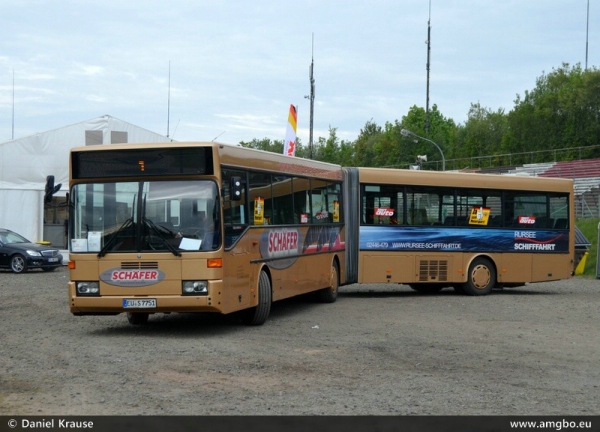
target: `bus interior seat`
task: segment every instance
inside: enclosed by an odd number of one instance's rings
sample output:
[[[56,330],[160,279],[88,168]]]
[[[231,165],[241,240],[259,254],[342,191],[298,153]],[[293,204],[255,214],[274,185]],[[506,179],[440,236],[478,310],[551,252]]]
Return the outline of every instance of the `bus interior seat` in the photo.
[[[566,229],[568,224],[567,223],[568,219],[566,218],[559,218],[555,221],[553,229]]]
[[[468,216],[466,217],[458,217],[457,220],[457,226],[468,226],[468,222],[469,218]]]
[[[414,225],[427,225],[428,223],[428,218],[426,209],[422,208],[421,209],[417,209],[413,210],[414,215],[413,224]]]
[[[490,218],[488,226],[495,227],[501,227],[502,225],[502,216],[500,215],[496,215]]]
[[[174,227],[172,223],[165,221],[158,221],[160,222],[155,222],[156,225],[165,229],[174,234],[176,232]]]
[[[553,219],[544,216],[540,217],[536,217],[536,220],[535,227],[540,228],[549,228],[553,226]]]
[[[454,216],[446,216],[443,223],[444,226],[454,226]]]

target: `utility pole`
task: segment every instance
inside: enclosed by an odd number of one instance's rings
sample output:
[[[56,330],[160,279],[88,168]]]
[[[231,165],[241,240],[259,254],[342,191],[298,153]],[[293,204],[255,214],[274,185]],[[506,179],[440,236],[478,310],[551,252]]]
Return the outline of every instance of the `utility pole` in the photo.
[[[430,119],[429,118],[429,88],[430,66],[430,54],[431,48],[430,44],[431,40],[431,28],[430,24],[431,10],[431,0],[429,2],[429,13],[428,24],[427,41],[426,39],[427,47],[427,58],[426,69],[427,73],[426,90],[426,107],[425,128],[425,132],[426,136],[429,136]]]

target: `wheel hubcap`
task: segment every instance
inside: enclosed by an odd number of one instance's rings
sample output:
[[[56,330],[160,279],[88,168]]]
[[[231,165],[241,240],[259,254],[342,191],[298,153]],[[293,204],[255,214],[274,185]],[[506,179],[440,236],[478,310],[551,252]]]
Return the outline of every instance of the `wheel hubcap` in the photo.
[[[491,274],[489,270],[486,266],[482,265],[478,265],[473,269],[471,278],[474,287],[480,290],[484,289],[489,285],[491,278]]]
[[[337,290],[337,271],[333,267],[332,269],[330,277],[330,288],[333,293],[335,293]]]

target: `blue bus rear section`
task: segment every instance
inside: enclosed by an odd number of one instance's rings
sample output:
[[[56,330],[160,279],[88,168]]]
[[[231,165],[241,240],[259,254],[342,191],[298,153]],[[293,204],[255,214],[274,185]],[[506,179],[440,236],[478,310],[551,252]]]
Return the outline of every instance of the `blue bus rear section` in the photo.
[[[569,253],[569,232],[556,230],[525,230],[503,229],[475,229],[453,228],[386,226],[361,226],[359,230],[359,247],[361,251],[387,251],[452,252],[482,252],[565,253]]]

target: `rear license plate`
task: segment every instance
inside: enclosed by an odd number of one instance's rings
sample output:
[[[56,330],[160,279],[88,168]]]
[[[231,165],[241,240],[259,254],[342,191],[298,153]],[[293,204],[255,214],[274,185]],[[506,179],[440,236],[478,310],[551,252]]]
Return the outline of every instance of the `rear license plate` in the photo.
[[[156,308],[156,299],[123,299],[123,308],[129,309],[130,308]]]

